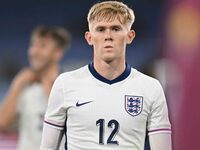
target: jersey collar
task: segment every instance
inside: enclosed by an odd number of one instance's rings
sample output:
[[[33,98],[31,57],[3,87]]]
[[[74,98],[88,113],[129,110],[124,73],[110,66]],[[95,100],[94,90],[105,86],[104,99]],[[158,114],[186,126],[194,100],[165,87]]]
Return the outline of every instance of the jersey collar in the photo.
[[[121,81],[125,79],[130,75],[131,71],[131,67],[130,65],[126,63],[126,67],[124,71],[121,75],[116,78],[112,80],[107,79],[102,76],[95,70],[93,62],[91,62],[88,66],[90,73],[97,79],[105,83],[110,84],[110,85]]]

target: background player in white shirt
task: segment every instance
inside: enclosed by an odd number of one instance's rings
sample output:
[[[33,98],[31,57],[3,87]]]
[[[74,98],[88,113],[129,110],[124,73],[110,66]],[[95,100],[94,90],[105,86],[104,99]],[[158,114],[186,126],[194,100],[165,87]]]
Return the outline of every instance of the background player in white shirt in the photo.
[[[60,140],[64,132],[66,136],[66,149],[71,150],[109,150],[113,149],[124,150],[143,150],[146,132],[147,130],[149,135],[150,145],[152,150],[171,150],[171,126],[168,117],[168,112],[165,97],[161,85],[157,80],[145,75],[130,67],[126,62],[125,56],[126,50],[126,45],[131,43],[135,36],[135,32],[131,28],[135,18],[132,10],[126,5],[120,2],[112,1],[106,1],[94,5],[90,10],[88,16],[89,31],[85,33],[85,37],[89,45],[93,45],[94,53],[93,62],[88,65],[74,71],[61,74],[56,80],[53,86],[50,94],[48,107],[45,117],[43,133],[41,145],[41,150],[55,150],[60,144]]]
[[[43,121],[44,116],[47,105],[48,96],[53,83],[56,78],[60,73],[60,66],[59,62],[63,56],[65,47],[69,44],[69,35],[63,28],[57,27],[38,26],[33,32],[31,38],[31,43],[28,51],[30,66],[22,70],[15,78],[12,83],[7,95],[0,106],[0,131],[4,131],[8,129],[13,124],[18,123],[19,140],[18,147],[19,150],[34,150],[39,149],[41,140]]]

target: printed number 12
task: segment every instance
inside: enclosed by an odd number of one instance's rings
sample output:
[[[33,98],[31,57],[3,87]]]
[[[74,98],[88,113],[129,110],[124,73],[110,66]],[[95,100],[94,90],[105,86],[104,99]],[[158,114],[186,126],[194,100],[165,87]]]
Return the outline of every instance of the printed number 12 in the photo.
[[[119,128],[119,124],[118,121],[117,121],[113,119],[109,121],[107,126],[109,127],[107,128],[113,128],[113,129],[110,135],[107,140],[107,144],[114,144],[119,145],[118,141],[114,140],[114,138],[118,132]],[[105,121],[104,119],[100,119],[96,121],[96,125],[99,126],[99,144],[102,144],[103,146],[104,142],[104,135],[105,125]]]

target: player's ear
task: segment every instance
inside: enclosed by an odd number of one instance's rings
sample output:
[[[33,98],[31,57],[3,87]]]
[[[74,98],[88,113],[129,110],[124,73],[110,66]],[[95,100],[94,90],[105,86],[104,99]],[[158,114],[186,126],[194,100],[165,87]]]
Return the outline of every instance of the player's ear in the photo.
[[[127,38],[127,44],[131,44],[131,43],[135,37],[135,31],[134,30],[130,30],[128,33]]]
[[[92,42],[91,38],[91,34],[88,30],[86,33],[85,31],[85,38],[86,40],[89,45],[93,45]]]
[[[64,49],[60,48],[57,48],[56,53],[56,57],[57,61],[59,61],[63,58],[64,54]]]

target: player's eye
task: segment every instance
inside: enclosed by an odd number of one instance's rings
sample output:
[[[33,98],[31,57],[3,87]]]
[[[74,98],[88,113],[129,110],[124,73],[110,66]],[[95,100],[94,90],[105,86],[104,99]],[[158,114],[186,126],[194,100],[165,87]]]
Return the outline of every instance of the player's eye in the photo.
[[[97,32],[101,32],[105,31],[105,28],[101,27],[97,27],[96,30]]]
[[[115,27],[112,27],[112,31],[115,31],[116,32],[121,30],[121,27],[117,26],[113,26]]]

